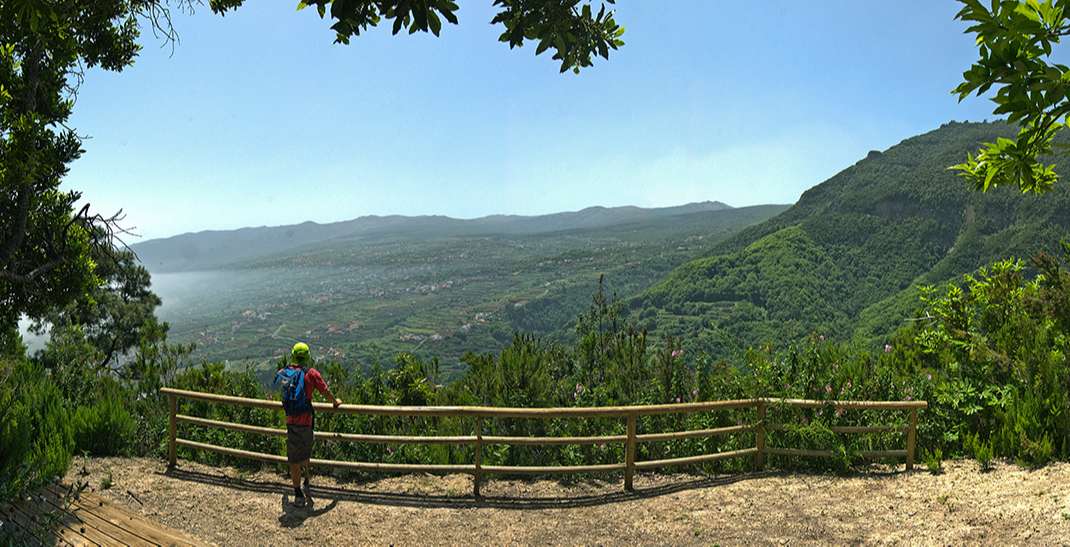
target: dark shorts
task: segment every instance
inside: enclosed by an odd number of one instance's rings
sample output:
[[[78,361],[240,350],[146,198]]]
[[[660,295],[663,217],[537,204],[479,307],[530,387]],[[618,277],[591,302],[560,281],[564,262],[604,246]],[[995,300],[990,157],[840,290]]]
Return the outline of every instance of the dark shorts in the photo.
[[[313,426],[291,425],[287,425],[287,461],[290,463],[302,463],[310,460],[313,444]]]

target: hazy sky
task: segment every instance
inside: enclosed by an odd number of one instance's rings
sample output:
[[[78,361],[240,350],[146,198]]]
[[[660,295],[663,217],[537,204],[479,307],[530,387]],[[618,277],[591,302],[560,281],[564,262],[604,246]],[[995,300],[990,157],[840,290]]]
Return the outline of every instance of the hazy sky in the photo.
[[[559,73],[547,54],[535,58],[533,47],[513,50],[498,42],[489,0],[462,0],[459,25],[444,27],[442,37],[390,35],[386,26],[354,39],[350,46],[333,45],[333,34],[312,9],[295,12],[296,0],[255,1],[224,19],[204,9],[174,19],[182,41],[172,50],[145,34],[145,49],[135,65],[120,74],[92,72],[81,89],[72,125],[88,136],[85,156],[74,165],[66,186],[84,191],[86,199],[105,212],[123,207],[140,233],[151,238],[198,230],[347,219],[368,214],[443,214],[464,218],[494,213],[538,214],[601,205],[661,206],[715,199],[734,205],[793,202],[805,190],[855,162],[872,149],[882,149],[951,120],[992,118],[990,102],[976,99],[961,104],[949,93],[977,53],[972,40],[952,17],[960,5],[950,0],[763,2],[619,0],[617,20],[626,27],[626,46],[578,76]]]

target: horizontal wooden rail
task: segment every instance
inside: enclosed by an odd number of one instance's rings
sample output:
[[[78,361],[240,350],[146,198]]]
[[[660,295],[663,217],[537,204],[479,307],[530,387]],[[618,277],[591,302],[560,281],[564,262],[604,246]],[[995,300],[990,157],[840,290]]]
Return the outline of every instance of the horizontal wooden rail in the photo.
[[[188,423],[203,426],[264,435],[285,436],[287,433],[285,429],[273,428],[226,422],[196,417],[181,414],[177,414],[175,418],[178,423]]]
[[[849,434],[857,434],[880,433],[890,432],[893,433],[905,433],[909,430],[909,426],[832,426],[828,428],[832,433]],[[791,431],[793,427],[785,424],[767,425],[767,430],[772,431]]]
[[[676,465],[690,465],[730,458],[751,456],[757,453],[757,448],[749,448],[744,449],[694,456],[656,460],[640,461],[635,463],[635,467],[640,470],[657,468]]]
[[[312,403],[315,411],[354,414],[401,416],[429,416],[519,418],[593,417],[623,417],[630,414],[645,415],[691,413],[712,410],[752,407],[757,404],[755,399],[717,401],[631,406],[527,408],[513,407],[457,406],[393,406],[344,404],[337,407],[324,403]],[[282,406],[280,401],[212,394],[161,387],[161,393],[187,399],[258,408],[281,410]]]
[[[858,434],[881,433],[887,432],[902,433],[906,433],[910,427],[903,426],[901,427],[893,426],[833,426],[829,428],[833,433],[844,434]]]
[[[928,407],[926,401],[829,401],[776,398],[751,399],[631,406],[537,408],[467,406],[398,406],[313,404],[316,411],[377,416],[444,417],[473,418],[475,427],[472,435],[438,436],[378,435],[315,431],[315,439],[380,444],[448,444],[473,446],[473,464],[402,464],[311,459],[313,465],[363,471],[388,472],[466,473],[473,475],[475,496],[479,496],[480,483],[484,474],[556,474],[625,472],[625,489],[631,490],[634,471],[681,465],[695,465],[734,457],[753,457],[755,469],[762,469],[766,455],[827,458],[836,456],[834,451],[769,447],[765,445],[767,431],[785,431],[786,426],[766,423],[767,409],[773,407],[904,410],[909,412],[908,426],[833,426],[828,429],[836,433],[853,434],[904,432],[907,436],[907,449],[858,452],[862,458],[906,458],[908,471],[914,464],[917,411]],[[177,399],[184,399],[282,411],[281,401],[221,395],[162,387],[161,392],[167,396],[170,409],[168,459],[171,466],[176,464],[176,447],[210,451],[230,456],[274,463],[287,463],[284,456],[230,448],[178,438],[177,423],[271,436],[286,436],[285,429],[232,423],[178,413]],[[608,464],[557,466],[507,466],[482,464],[483,446],[487,444],[527,445],[604,445],[624,442],[624,462]],[[593,436],[521,436],[483,435],[483,421],[487,418],[551,419],[556,418],[625,418],[626,434]],[[754,422],[706,429],[637,434],[638,417],[662,414],[680,414],[754,407],[756,414]],[[636,461],[638,443],[670,441],[752,432],[755,436],[755,447],[684,457]]]
[[[538,418],[596,416],[626,416],[630,414],[647,415],[671,413],[688,413],[708,410],[753,407],[760,401],[770,405],[781,405],[808,408],[828,406],[846,409],[897,409],[902,410],[927,408],[927,401],[832,401],[774,398],[751,399],[627,406],[532,408],[514,407],[454,406],[403,406],[357,405],[344,404],[338,407],[325,403],[312,403],[316,411],[374,415],[427,416],[533,417]],[[282,409],[280,401],[205,393],[164,387],[159,391],[166,395],[174,395],[181,398],[260,408]]]
[[[900,401],[883,401],[819,400],[775,398],[761,398],[768,405],[781,405],[805,408],[831,407],[841,409],[883,409],[900,410],[923,409],[928,407],[927,401],[922,400]]]
[[[772,455],[826,458],[832,458],[837,456],[837,452],[830,450],[797,449],[766,447],[766,453]],[[904,449],[896,450],[866,451],[859,451],[858,455],[863,458],[870,459],[899,458],[906,457],[908,451]]]
[[[421,472],[434,473],[472,473],[476,470],[474,465],[460,464],[448,465],[426,464],[393,464],[370,462],[355,462],[315,459],[311,459],[310,464],[318,466],[341,468],[364,471],[396,472],[407,473]],[[286,457],[282,456],[229,448],[177,438],[176,445],[196,449],[210,451],[227,455],[244,458],[276,463],[287,463]]]
[[[476,436],[407,436],[377,435],[314,431],[315,440],[329,440],[359,442],[374,444],[469,444],[475,442]],[[287,433],[285,429],[272,428],[225,422],[184,415],[177,415],[176,418],[179,423],[188,423],[196,425],[274,436],[285,436]]]
[[[595,473],[620,471],[625,469],[625,463],[615,463],[613,464],[589,465],[565,466],[493,466],[485,465],[481,466],[481,470],[486,473],[509,474],[563,474],[586,473]]]
[[[214,452],[237,457],[275,463],[287,463],[287,458],[284,456],[223,447],[206,443],[202,443],[181,438],[176,438],[174,442],[178,446]]]
[[[744,432],[754,429],[753,425],[746,424],[746,425],[731,426],[718,428],[675,432],[644,434],[637,435],[636,440],[640,442],[648,442],[674,440],[693,438],[700,438]]]
[[[491,436],[485,435],[481,437],[484,444],[532,445],[552,445],[573,444],[580,445],[607,444],[619,442],[625,442],[627,439],[626,435],[596,436],[554,437],[503,436]]]

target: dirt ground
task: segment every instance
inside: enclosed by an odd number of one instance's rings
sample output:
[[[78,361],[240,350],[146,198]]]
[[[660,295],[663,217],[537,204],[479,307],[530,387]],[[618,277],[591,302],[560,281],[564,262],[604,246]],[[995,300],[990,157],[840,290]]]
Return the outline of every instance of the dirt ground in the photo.
[[[292,506],[288,480],[274,471],[247,472],[180,461],[178,468],[168,473],[164,462],[147,459],[101,458],[75,461],[67,481],[86,480],[92,490],[138,513],[218,545],[394,545],[553,544],[629,545],[876,544],[959,545],[972,544],[1070,545],[1070,464],[1059,463],[1034,471],[999,463],[992,472],[980,473],[973,461],[947,462],[942,475],[877,469],[851,476],[770,473],[715,477],[687,475],[640,475],[635,480],[636,493],[622,493],[620,480],[574,482],[493,480],[483,486],[483,500],[469,498],[471,484],[469,476],[399,476],[371,482],[339,482],[323,476],[313,480],[314,507],[300,509]],[[105,490],[101,486],[110,475],[112,484]]]

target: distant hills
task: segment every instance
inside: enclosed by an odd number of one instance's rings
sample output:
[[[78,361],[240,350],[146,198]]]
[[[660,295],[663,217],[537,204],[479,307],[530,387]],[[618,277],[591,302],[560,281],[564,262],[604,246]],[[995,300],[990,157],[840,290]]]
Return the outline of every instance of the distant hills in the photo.
[[[649,222],[676,216],[727,210],[732,208],[722,202],[706,201],[671,207],[658,208],[622,207],[591,207],[578,211],[535,216],[495,215],[472,219],[457,219],[444,216],[366,216],[347,221],[322,224],[310,222],[294,225],[270,227],[254,227],[221,231],[205,231],[146,241],[132,246],[144,265],[152,272],[168,272],[210,270],[248,260],[287,252],[307,246],[328,244],[336,240],[342,245],[346,239],[371,241],[395,238],[427,238],[531,235],[603,228],[619,225]]]
[[[1060,239],[1070,237],[1070,161],[1065,155],[1052,159],[1063,179],[1049,196],[1024,195],[1009,189],[982,194],[973,191],[949,169],[982,142],[1014,134],[1013,128],[1001,123],[949,123],[931,132],[908,139],[884,152],[875,152],[803,194],[799,201],[784,213],[745,229],[717,245],[706,255],[686,263],[630,302],[634,315],[652,332],[680,337],[687,347],[724,355],[766,342],[782,344],[813,333],[880,344],[918,305],[918,285],[940,283],[1009,255],[1028,258],[1040,250],[1055,250]]]

